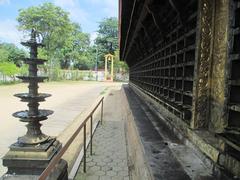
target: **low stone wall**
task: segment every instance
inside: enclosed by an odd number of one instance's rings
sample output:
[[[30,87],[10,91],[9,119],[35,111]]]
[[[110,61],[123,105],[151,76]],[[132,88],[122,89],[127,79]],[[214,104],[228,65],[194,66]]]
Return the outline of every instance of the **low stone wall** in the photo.
[[[126,95],[124,91],[124,89],[121,90],[122,94],[122,103],[123,105],[122,110],[122,114],[125,115],[125,131],[127,139],[127,143],[128,159],[129,169],[130,179],[133,180],[152,180],[154,179],[152,175],[151,171],[145,158],[147,157],[145,154],[143,146],[141,142],[140,138],[135,122],[134,117],[131,112]]]

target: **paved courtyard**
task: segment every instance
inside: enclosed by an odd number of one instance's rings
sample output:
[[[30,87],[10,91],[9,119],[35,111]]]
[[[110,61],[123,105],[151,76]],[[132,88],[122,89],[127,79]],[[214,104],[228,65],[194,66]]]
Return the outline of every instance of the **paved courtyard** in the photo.
[[[81,165],[75,179],[78,180],[129,180],[128,165],[127,160],[126,139],[124,131],[124,124],[121,113],[121,109],[120,90],[116,91],[112,91],[108,97],[104,106],[104,113],[103,120],[104,118],[103,125],[99,124],[98,128],[97,128],[93,138],[93,154],[94,155],[90,156],[90,152],[88,147],[87,154],[87,162],[86,173],[83,173],[83,165]]]
[[[54,111],[53,115],[49,116],[49,119],[44,122],[42,128],[43,132],[47,134],[52,136],[56,136],[66,128],[74,119],[77,116],[91,105],[96,99],[107,87],[114,86],[119,83],[86,82],[85,82],[53,82],[47,83],[40,84],[39,92],[43,92],[52,94],[52,97],[46,99],[46,102],[40,103],[40,108],[46,109],[50,109]],[[27,104],[21,101],[17,98],[13,96],[13,94],[27,91],[27,84],[16,84],[18,85],[0,86],[0,130],[1,134],[0,147],[0,158],[8,151],[8,146],[17,141],[17,137],[24,135],[26,132],[26,123],[19,122],[19,119],[12,117],[12,113],[16,111],[23,110],[27,109]],[[1,158],[0,160],[0,176],[7,170],[2,165]]]

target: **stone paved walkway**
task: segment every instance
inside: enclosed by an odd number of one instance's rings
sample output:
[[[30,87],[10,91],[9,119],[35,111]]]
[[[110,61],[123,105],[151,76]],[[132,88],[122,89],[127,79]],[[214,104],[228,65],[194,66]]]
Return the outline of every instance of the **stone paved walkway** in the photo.
[[[77,174],[75,178],[77,180],[129,180],[128,166],[127,162],[126,139],[124,131],[124,125],[121,114],[120,90],[117,91],[113,91],[108,97],[105,101],[104,108],[104,114],[103,118],[104,120],[103,125],[99,124],[98,128],[97,128],[93,138],[93,154],[94,155],[90,156],[90,152],[88,147],[87,156],[87,166],[86,168],[87,172],[83,174],[83,166],[81,165]]]

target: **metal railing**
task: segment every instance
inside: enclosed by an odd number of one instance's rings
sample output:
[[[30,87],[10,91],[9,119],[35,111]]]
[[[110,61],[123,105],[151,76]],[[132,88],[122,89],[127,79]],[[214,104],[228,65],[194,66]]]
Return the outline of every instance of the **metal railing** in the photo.
[[[87,148],[86,143],[86,125],[89,119],[90,119],[90,155],[92,155],[92,140],[93,134],[92,130],[93,126],[93,115],[96,110],[99,106],[101,103],[101,117],[100,121],[102,125],[103,117],[103,102],[104,98],[103,96],[95,107],[89,114],[82,123],[77,129],[71,137],[62,148],[54,157],[50,162],[46,169],[43,171],[39,178],[39,180],[45,180],[52,172],[52,171],[60,160],[71,144],[82,129],[83,127],[83,171],[86,172],[86,152]]]

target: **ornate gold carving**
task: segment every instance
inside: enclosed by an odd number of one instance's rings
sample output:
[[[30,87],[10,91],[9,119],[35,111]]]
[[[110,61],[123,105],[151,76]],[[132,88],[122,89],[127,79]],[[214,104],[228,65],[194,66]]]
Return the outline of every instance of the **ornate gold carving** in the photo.
[[[199,5],[199,16],[198,20],[199,24],[199,31],[197,52],[198,58],[197,56],[197,61],[195,65],[195,80],[194,91],[193,118],[191,124],[191,128],[197,128],[206,127],[208,123],[209,107],[210,84],[211,62],[211,56],[213,32],[212,23],[214,5],[214,1],[204,0],[200,0]]]

